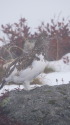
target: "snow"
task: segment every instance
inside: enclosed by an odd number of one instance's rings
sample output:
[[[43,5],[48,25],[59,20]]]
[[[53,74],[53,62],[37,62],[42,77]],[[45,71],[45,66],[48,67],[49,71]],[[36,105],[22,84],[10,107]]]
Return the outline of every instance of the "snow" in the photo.
[[[31,66],[27,67],[25,70],[17,71],[17,69],[15,68],[11,75],[7,78],[6,79],[7,83],[8,82],[12,81],[16,83],[20,83],[24,84],[20,86],[21,88],[19,89],[26,89],[30,90],[33,89],[38,86],[39,87],[43,85],[47,85],[52,86],[57,85],[66,84],[70,83],[70,53],[69,53],[65,55],[59,60],[57,61],[50,61],[50,62],[46,60],[44,60],[44,56],[43,58],[42,54],[38,56],[39,55],[35,55],[41,59],[39,60],[34,60]],[[5,92],[5,89],[8,89],[10,91],[13,89],[20,87],[17,85],[6,85],[0,92],[1,93]],[[30,85],[30,83],[33,79],[37,78],[41,81],[42,85]],[[46,67],[54,69],[55,72],[46,74],[44,73],[43,72]]]
[[[52,61],[48,62],[48,68],[51,68],[55,70],[56,71],[62,72],[61,71],[63,72],[70,71],[70,53],[69,53],[67,54],[60,59],[61,60],[56,61]]]
[[[56,72],[45,74],[46,73],[41,73],[37,78],[44,84],[46,84],[50,86],[59,85],[63,84],[67,84],[70,83],[70,53],[69,53],[65,55],[59,60],[57,61],[52,61],[48,62],[48,63],[47,67],[50,68],[51,68]]]
[[[9,92],[13,90],[17,90],[20,91],[25,88],[24,87],[23,85],[5,85],[0,91],[0,95],[1,97],[4,93]],[[42,85],[31,85],[30,90],[36,88],[36,87],[40,87]]]
[[[12,90],[19,89],[19,86],[17,85],[5,85],[0,91],[0,96],[7,92]],[[23,89],[23,85],[21,85],[20,87],[21,91]]]
[[[51,86],[57,85],[66,84],[70,83],[70,72],[56,72],[47,74],[44,73],[40,74],[37,78],[41,81],[44,86],[45,84]]]

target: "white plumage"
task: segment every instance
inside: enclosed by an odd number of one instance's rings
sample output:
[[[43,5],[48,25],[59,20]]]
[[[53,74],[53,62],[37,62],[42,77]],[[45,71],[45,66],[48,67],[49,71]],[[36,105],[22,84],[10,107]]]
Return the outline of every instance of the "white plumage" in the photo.
[[[47,64],[47,63],[44,59],[43,55],[42,54],[38,55],[40,56],[36,55],[39,59],[40,57],[40,60],[35,60],[31,63],[33,64],[29,66],[25,69],[21,69],[23,70],[18,71],[16,67],[15,68],[11,74],[6,78],[5,79],[7,83],[11,82],[11,81],[15,83],[23,83],[24,87],[26,90],[30,90],[31,89],[30,86],[30,82],[35,78],[42,72],[43,72],[43,71],[45,68]]]

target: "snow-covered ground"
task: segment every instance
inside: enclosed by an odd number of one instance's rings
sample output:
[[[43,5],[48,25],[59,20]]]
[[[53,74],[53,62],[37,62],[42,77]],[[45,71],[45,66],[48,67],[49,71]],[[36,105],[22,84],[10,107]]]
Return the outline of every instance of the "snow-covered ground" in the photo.
[[[70,72],[53,72],[55,73],[51,73],[47,74],[43,73],[38,76],[38,79],[43,83],[41,84],[45,84],[51,86],[57,85],[66,84],[70,83]]]
[[[12,90],[16,90],[20,91],[25,88],[24,87],[23,85],[18,86],[20,85],[16,85],[12,84],[14,85],[5,85],[0,91],[0,96],[4,95],[3,94]],[[31,85],[31,89],[33,89],[37,87],[40,87],[42,85]]]
[[[60,59],[61,60],[56,61],[52,61],[48,62],[47,68],[48,66],[48,68],[52,68],[55,72],[46,74],[45,73],[41,73],[37,78],[44,84],[46,84],[50,86],[58,85],[62,84],[66,84],[70,83],[70,53],[67,54]]]
[[[5,85],[0,91],[0,96],[4,94],[4,93],[12,90],[19,89],[19,85]],[[21,91],[23,89],[23,85],[21,85],[20,87]]]
[[[51,68],[55,70],[56,71],[63,72],[67,72],[68,71],[69,73],[70,69],[70,53],[67,54],[60,59],[61,60],[56,61],[52,61],[48,62],[48,66],[47,64],[48,68]]]
[[[30,84],[28,83],[35,78],[37,78],[41,81],[42,85],[44,85],[46,84],[50,86],[58,85],[62,84],[66,84],[70,83],[70,53],[67,54],[60,59],[61,60],[56,61],[52,61],[48,62],[49,61],[44,61],[44,59],[42,55],[40,55],[40,59],[39,61],[35,60],[32,64],[32,66],[27,68],[27,69],[20,71],[17,75],[17,70],[16,70],[5,80],[10,81],[15,81],[17,84],[17,82],[22,83],[26,82],[25,83],[26,85],[26,83]],[[0,96],[1,94],[2,93],[3,93],[8,89],[10,91],[19,87],[18,85],[7,85],[1,90],[0,91]],[[42,73],[45,67],[51,68],[55,70],[55,72],[46,74],[44,73]],[[35,85],[29,85],[32,87],[29,89],[32,89],[37,86]],[[24,89],[23,85],[20,85],[20,89]],[[36,85],[40,87],[41,85]]]

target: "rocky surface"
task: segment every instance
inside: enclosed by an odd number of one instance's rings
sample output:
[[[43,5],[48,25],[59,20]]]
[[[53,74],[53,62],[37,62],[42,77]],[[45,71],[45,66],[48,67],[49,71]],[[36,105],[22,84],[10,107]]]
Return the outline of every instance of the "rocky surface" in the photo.
[[[58,86],[50,87],[46,85],[41,87],[39,87],[33,90],[29,91],[23,91],[25,90],[19,91],[20,90],[11,91],[10,93],[6,93],[8,94],[2,97],[4,98],[0,98],[0,107],[2,110],[2,112],[1,113],[7,116],[7,118],[12,120],[12,123],[14,120],[24,125],[70,125],[70,84],[66,84],[68,85],[62,85]],[[9,123],[8,125],[10,125]]]

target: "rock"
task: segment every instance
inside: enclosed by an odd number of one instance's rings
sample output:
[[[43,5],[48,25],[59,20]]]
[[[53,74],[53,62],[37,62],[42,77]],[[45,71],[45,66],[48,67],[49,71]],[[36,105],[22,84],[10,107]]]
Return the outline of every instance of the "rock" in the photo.
[[[4,99],[0,99],[0,107],[4,108],[3,109],[3,112],[9,119],[16,120],[16,121],[26,125],[70,125],[70,84],[66,84],[68,85],[63,85],[51,87],[46,85],[41,87],[39,87],[33,90],[29,91],[21,90],[23,91],[14,90],[16,91],[11,91]],[[8,101],[5,101],[6,100]]]

